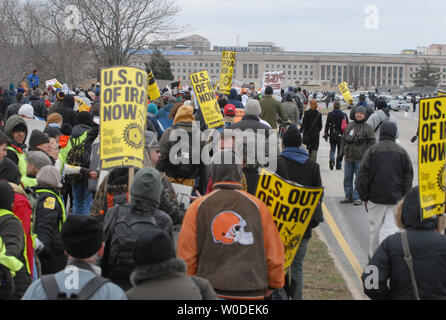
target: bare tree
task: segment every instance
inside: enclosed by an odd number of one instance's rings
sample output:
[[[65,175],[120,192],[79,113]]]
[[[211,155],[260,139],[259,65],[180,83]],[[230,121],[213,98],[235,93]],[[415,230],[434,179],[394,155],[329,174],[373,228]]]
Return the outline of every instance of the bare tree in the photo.
[[[78,33],[87,40],[89,47],[97,64],[102,66],[125,65],[129,63],[131,57],[139,51],[149,48],[151,42],[155,42],[161,39],[167,39],[172,35],[181,31],[181,27],[175,26],[173,19],[180,9],[175,3],[175,0],[74,0],[73,2],[79,10],[81,15]]]

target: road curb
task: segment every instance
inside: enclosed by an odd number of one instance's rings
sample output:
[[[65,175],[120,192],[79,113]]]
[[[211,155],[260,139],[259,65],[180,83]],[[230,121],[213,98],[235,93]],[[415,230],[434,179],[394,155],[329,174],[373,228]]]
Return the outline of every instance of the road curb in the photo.
[[[356,282],[352,279],[339,260],[328,242],[320,228],[319,227],[314,229],[319,238],[327,247],[327,251],[329,255],[332,259],[336,267],[341,274],[345,281],[348,289],[352,295],[355,300],[367,300],[367,299],[355,283]]]

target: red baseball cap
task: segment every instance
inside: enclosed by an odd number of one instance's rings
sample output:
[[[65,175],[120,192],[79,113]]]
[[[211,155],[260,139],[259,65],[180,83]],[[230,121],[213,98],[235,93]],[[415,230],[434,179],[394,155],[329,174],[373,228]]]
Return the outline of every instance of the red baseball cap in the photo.
[[[224,111],[224,115],[230,116],[234,116],[236,113],[236,109],[234,105],[232,104],[227,104],[226,106],[225,104]]]

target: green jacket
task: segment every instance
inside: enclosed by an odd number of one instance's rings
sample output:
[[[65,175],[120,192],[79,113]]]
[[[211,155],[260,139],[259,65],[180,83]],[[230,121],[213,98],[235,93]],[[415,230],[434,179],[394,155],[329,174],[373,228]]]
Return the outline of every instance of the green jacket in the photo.
[[[375,144],[375,136],[372,128],[366,123],[362,123],[350,122],[344,132],[342,138],[340,150],[340,154],[344,155],[346,161],[351,162],[360,162],[363,156],[368,149]]]
[[[266,121],[271,125],[272,129],[277,129],[277,114],[280,118],[283,122],[289,121],[284,111],[282,104],[272,96],[266,96],[260,101],[261,111],[260,118]]]

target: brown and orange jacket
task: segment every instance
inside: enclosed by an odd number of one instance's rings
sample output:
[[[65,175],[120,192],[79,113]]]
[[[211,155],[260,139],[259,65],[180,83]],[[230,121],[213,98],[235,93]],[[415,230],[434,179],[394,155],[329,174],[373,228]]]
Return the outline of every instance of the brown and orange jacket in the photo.
[[[187,275],[197,275],[206,279],[211,283],[219,297],[231,299],[262,299],[267,288],[281,288],[284,284],[284,248],[275,224],[266,205],[258,199],[243,190],[241,183],[231,182],[219,182],[214,184],[214,191],[192,203],[185,216],[178,240],[177,250],[178,256],[186,261],[188,268]]]

